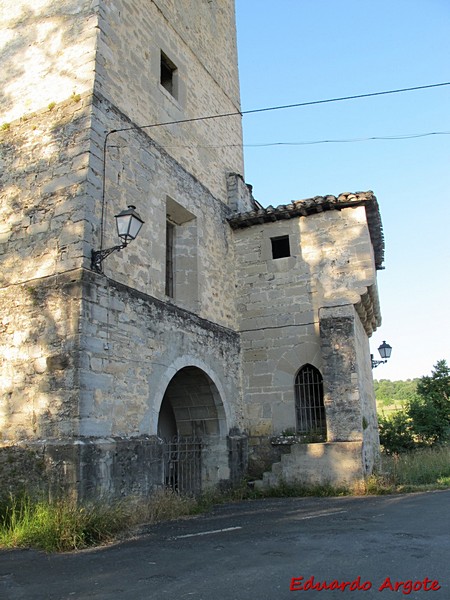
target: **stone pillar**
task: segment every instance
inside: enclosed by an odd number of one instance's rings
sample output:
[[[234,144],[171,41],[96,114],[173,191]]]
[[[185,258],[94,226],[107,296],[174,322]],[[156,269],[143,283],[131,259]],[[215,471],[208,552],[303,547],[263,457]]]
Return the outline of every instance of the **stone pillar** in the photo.
[[[323,363],[324,398],[326,414],[328,442],[362,440],[362,424],[361,401],[357,363],[355,321],[356,314],[353,305],[349,305],[321,308],[319,312],[321,344]]]

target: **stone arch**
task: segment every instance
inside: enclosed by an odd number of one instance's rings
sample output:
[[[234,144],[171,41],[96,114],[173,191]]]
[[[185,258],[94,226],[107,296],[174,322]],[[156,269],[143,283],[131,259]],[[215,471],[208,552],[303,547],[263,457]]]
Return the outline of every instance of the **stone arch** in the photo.
[[[195,366],[185,366],[176,372],[169,383],[164,394],[159,411],[157,432],[160,437],[171,437],[175,436],[208,438],[212,436],[219,436],[226,428],[226,422],[224,406],[217,387],[209,376],[202,370]]]
[[[282,385],[291,387],[301,365],[309,363],[320,371],[322,368],[322,360],[320,343],[315,336],[307,336],[310,338],[286,350],[281,356],[278,361],[273,375],[274,381],[274,386]]]
[[[147,411],[142,420],[140,430],[142,434],[157,435],[159,417],[165,394],[171,382],[179,372],[185,368],[189,368],[193,367],[198,369],[205,375],[208,380],[214,404],[217,410],[219,434],[222,439],[226,437],[232,420],[231,409],[223,386],[219,378],[211,367],[206,363],[200,359],[185,355],[178,358],[171,364],[167,366],[157,379],[157,383],[153,391],[151,403]]]
[[[150,414],[152,418],[152,432],[166,439],[166,446],[176,435],[178,440],[193,438],[201,438],[201,461],[193,469],[200,469],[201,489],[213,487],[223,480],[229,480],[231,471],[229,463],[228,434],[230,420],[230,408],[226,400],[226,395],[220,382],[208,365],[201,361],[186,356],[176,360],[161,376],[154,400],[153,408]],[[176,471],[177,482],[182,473],[180,463]]]
[[[322,361],[320,340],[313,327],[310,327],[308,331],[299,335],[298,342],[294,345],[285,347],[275,363],[272,373],[273,389],[275,394],[278,394],[280,401],[273,404],[272,409],[272,423],[273,431],[277,434],[283,431],[296,429],[295,384],[295,377],[302,365],[308,363],[322,371]]]

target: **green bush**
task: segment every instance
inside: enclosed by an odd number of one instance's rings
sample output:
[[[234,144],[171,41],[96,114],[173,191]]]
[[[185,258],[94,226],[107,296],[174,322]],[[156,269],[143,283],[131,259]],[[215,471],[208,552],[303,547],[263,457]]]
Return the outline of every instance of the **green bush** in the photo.
[[[418,379],[402,381],[394,381],[382,379],[374,381],[374,387],[377,403],[385,407],[402,407],[415,396],[417,387]]]
[[[380,441],[386,453],[391,454],[406,452],[415,448],[426,447],[445,443],[450,440],[450,370],[445,360],[440,360],[435,366],[431,376],[422,377],[417,384],[417,393],[408,401],[403,409],[392,413],[387,416],[383,415],[379,416]]]
[[[423,445],[442,443],[450,439],[450,370],[445,360],[440,360],[435,366],[431,376],[426,376],[421,379],[417,386],[417,390],[418,396],[411,401],[409,405],[408,410],[414,424],[414,430],[420,442]]]
[[[415,447],[415,443],[413,435],[411,419],[406,411],[397,411],[386,416],[382,415],[378,417],[379,427],[380,442],[386,454],[391,455],[411,450]]]

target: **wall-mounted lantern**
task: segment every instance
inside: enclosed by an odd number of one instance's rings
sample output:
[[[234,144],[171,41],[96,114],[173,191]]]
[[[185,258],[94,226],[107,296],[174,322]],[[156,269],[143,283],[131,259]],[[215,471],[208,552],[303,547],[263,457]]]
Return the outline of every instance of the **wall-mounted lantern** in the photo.
[[[122,239],[122,244],[106,249],[96,251],[92,250],[91,255],[91,269],[101,274],[103,273],[102,263],[105,258],[115,251],[119,251],[126,247],[129,243],[137,237],[144,222],[140,216],[136,211],[135,206],[129,205],[128,208],[115,215],[118,236]]]
[[[371,357],[372,369],[377,367],[378,365],[386,363],[389,358],[390,358],[392,350],[392,347],[384,341],[383,342],[378,348],[379,353],[382,359],[385,359],[383,360],[374,360],[373,358],[373,354],[371,354]]]

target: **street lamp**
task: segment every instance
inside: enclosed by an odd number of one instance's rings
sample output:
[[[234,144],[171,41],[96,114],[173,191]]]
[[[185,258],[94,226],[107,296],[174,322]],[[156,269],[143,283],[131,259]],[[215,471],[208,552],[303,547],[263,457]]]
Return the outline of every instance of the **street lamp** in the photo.
[[[384,341],[383,342],[378,348],[379,353],[382,359],[385,359],[383,360],[374,360],[373,355],[372,353],[371,356],[372,369],[377,367],[378,365],[386,363],[389,358],[390,358],[392,350],[392,347]]]
[[[136,238],[144,222],[140,216],[136,211],[134,205],[129,205],[128,208],[115,215],[118,236],[122,239],[122,244],[106,249],[97,250],[97,251],[92,250],[91,255],[91,269],[103,275],[103,270],[102,263],[105,258],[115,251],[119,251],[126,247],[130,242]]]

